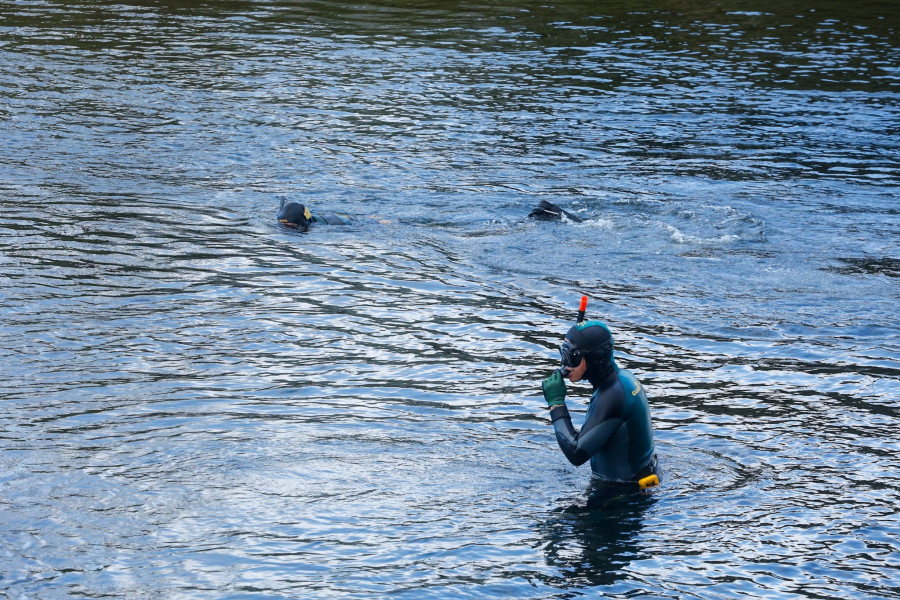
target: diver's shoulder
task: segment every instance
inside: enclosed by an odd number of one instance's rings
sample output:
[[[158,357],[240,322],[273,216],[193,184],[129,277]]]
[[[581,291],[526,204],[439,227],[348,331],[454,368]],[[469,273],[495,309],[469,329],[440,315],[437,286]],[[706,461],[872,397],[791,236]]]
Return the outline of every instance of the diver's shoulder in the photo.
[[[618,378],[624,388],[629,392],[633,392],[633,395],[637,395],[643,389],[641,383],[633,373],[627,369],[619,368],[618,371]]]

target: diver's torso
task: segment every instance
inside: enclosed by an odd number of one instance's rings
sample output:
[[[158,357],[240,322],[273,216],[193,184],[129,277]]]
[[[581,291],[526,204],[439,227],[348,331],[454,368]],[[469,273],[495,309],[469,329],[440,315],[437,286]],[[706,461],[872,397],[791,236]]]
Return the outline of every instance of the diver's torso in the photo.
[[[593,411],[608,411],[612,413],[618,413],[623,422],[606,444],[599,449],[591,458],[590,462],[593,473],[605,479],[625,481],[631,479],[652,459],[654,452],[654,444],[647,397],[640,383],[631,372],[620,368],[613,384],[605,388],[595,390],[586,417],[586,422],[590,422]]]

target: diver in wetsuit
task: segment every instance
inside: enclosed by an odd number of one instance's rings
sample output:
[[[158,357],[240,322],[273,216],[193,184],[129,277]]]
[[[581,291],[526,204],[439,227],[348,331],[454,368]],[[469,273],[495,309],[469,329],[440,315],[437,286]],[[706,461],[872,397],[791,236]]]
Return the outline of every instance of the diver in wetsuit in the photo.
[[[584,222],[581,218],[568,211],[567,211],[556,205],[545,200],[541,200],[538,206],[529,213],[528,218],[541,221],[560,221],[564,218],[570,221],[577,223]]]
[[[640,383],[630,371],[619,368],[614,359],[612,335],[606,325],[599,321],[579,322],[569,330],[560,348],[562,367],[543,381],[542,387],[560,448],[571,463],[578,466],[590,460],[593,474],[608,482],[632,484],[636,487],[649,487],[659,483],[650,475],[656,475],[657,463],[647,397]],[[592,384],[593,392],[584,423],[580,431],[576,431],[565,403],[566,386],[563,380],[564,371],[573,383],[585,378]]]
[[[280,209],[277,217],[279,222],[283,225],[306,232],[312,223],[338,225],[349,225],[350,221],[344,217],[334,214],[329,213],[320,215],[312,215],[309,210],[305,205],[295,202],[287,202],[282,196]]]

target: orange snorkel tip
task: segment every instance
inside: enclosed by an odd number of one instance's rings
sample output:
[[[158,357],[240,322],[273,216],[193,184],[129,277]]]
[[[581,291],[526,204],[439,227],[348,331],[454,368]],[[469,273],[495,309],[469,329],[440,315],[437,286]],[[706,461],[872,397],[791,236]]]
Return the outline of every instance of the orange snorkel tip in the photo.
[[[585,314],[588,299],[589,298],[585,295],[581,297],[577,319],[578,324],[579,323],[583,322]]]

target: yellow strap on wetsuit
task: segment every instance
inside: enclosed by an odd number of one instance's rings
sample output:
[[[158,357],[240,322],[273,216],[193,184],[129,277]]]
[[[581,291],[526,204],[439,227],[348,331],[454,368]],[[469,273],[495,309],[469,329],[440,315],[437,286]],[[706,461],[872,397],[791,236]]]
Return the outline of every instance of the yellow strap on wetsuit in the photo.
[[[639,488],[643,490],[658,486],[660,482],[656,474],[652,474],[639,480],[638,482]]]

